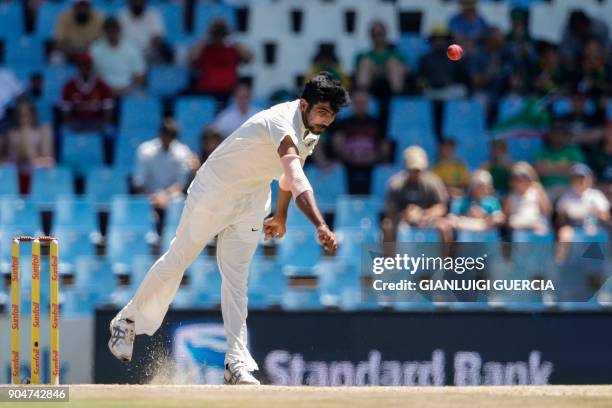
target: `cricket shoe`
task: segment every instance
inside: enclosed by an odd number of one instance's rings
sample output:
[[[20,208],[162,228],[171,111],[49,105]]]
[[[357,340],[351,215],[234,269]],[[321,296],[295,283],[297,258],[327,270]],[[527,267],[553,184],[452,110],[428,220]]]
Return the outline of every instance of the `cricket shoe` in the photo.
[[[260,385],[260,383],[251,373],[243,362],[237,361],[239,362],[230,362],[225,365],[224,375],[225,385]]]
[[[121,319],[117,320],[113,319],[110,324],[111,337],[108,343],[109,348],[112,354],[121,361],[128,364],[131,361],[135,336],[135,324],[133,321],[126,319]]]

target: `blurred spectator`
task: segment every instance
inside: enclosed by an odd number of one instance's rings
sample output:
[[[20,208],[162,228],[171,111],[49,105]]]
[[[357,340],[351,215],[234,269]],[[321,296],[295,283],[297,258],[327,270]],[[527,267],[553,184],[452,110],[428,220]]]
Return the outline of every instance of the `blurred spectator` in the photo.
[[[494,188],[500,195],[506,194],[509,190],[510,174],[513,163],[509,156],[506,141],[502,139],[494,139],[491,144],[491,156],[489,161],[481,166],[491,174]]]
[[[432,50],[423,56],[419,63],[418,74],[418,85],[425,91],[427,96],[434,99],[444,99],[465,97],[466,93],[468,81],[468,76],[466,66],[464,60],[456,61],[451,61],[446,54],[450,39],[447,29],[441,26],[436,26],[432,31],[430,38]]]
[[[179,128],[174,119],[166,118],[163,122],[157,138],[144,142],[138,147],[136,157],[133,175],[133,181],[134,189],[137,194],[147,194],[159,217],[157,225],[160,233],[163,222],[163,211],[168,205],[171,200],[182,195],[191,177],[193,154],[188,147],[177,140]]]
[[[531,87],[539,94],[545,94],[554,91],[561,91],[567,79],[567,70],[562,67],[558,47],[550,43],[541,43],[538,48],[538,62],[531,67],[529,74]]]
[[[206,39],[201,43],[195,45],[190,52],[191,63],[197,72],[197,78],[194,91],[198,93],[212,94],[222,101],[226,101],[238,82],[238,66],[242,63],[249,63],[252,59],[252,53],[237,43],[230,41],[230,30],[224,20],[216,19],[208,28]]]
[[[574,70],[572,79],[579,89],[599,102],[605,96],[609,96],[612,92],[612,68],[606,58],[606,51],[597,40],[591,38],[586,41],[584,47],[581,51],[579,56],[578,63]]]
[[[447,212],[448,196],[441,180],[434,174],[427,171],[428,165],[427,153],[419,146],[409,146],[404,153],[406,169],[393,176],[390,180],[385,202],[385,217],[382,223],[384,242],[395,242],[398,227],[400,223],[411,226],[435,228],[439,230],[444,241],[450,241],[452,237],[452,229],[448,221],[444,219]]]
[[[583,10],[575,10],[571,12],[567,21],[567,25],[564,30],[562,40],[564,56],[570,64],[577,60],[582,50],[589,39],[595,39],[603,49],[608,47],[610,34],[609,29],[604,21],[597,19],[599,18],[589,17]]]
[[[577,163],[584,162],[584,156],[581,150],[576,146],[569,143],[569,136],[566,130],[568,125],[558,120],[553,123],[547,138],[547,145],[536,155],[535,162],[535,167],[548,194],[554,202],[558,198],[569,182],[569,173],[571,166]]]
[[[322,43],[320,44],[311,66],[304,78],[305,82],[321,71],[326,71],[330,73],[334,79],[341,81],[342,84],[345,89],[349,89],[350,85],[350,79],[348,75],[342,67],[336,54],[335,45],[333,44]]]
[[[25,90],[22,84],[11,69],[2,67],[0,67],[0,136],[6,131],[9,125],[9,121],[5,114],[6,110],[13,102],[17,97],[23,94]]]
[[[511,28],[506,38],[508,46],[508,51],[511,56],[513,66],[519,71],[526,72],[528,68],[537,62],[537,55],[533,40],[529,35],[528,26],[528,13],[524,10],[519,8],[515,8],[510,11]]]
[[[455,157],[456,151],[456,142],[452,139],[444,139],[439,145],[439,159],[437,164],[432,168],[432,172],[439,177],[447,188],[450,196],[459,196],[463,195],[465,189],[468,185],[470,178],[468,169],[465,163],[459,160]]]
[[[252,95],[250,86],[245,83],[239,83],[234,90],[233,95],[233,101],[229,106],[219,113],[213,124],[213,125],[224,138],[228,136],[243,124],[248,119],[260,110],[252,103]]]
[[[163,41],[165,33],[165,27],[164,22],[159,11],[153,8],[148,7],[147,0],[129,0],[128,5],[121,10],[118,17],[124,37],[139,49],[149,62],[168,62],[168,51]]]
[[[77,74],[64,85],[61,106],[63,117],[63,122],[76,131],[104,131],[106,127],[112,125],[115,102],[110,88],[93,70],[93,65],[91,57],[88,53],[82,52],[75,59],[77,67]]]
[[[473,231],[482,231],[488,229],[500,227],[503,223],[505,219],[500,202],[495,196],[493,185],[493,179],[491,175],[488,171],[480,169],[475,171],[471,176],[469,188],[469,194],[465,197],[454,199],[451,205],[451,213],[449,217],[453,226],[458,229]]]
[[[74,0],[72,7],[60,14],[56,22],[55,28],[54,39],[57,49],[69,59],[76,53],[85,49],[102,36],[104,19],[103,15],[92,7],[90,0]]]
[[[524,229],[533,230],[538,233],[543,234],[548,230],[549,226],[548,218],[551,214],[552,208],[550,201],[545,191],[539,182],[535,171],[532,166],[525,162],[517,162],[512,168],[510,181],[511,191],[504,201],[504,212],[508,220],[508,226],[512,229]]]
[[[225,138],[213,127],[209,126],[202,131],[201,142],[202,150],[200,154],[201,163],[204,163],[210,155],[222,142]]]
[[[2,160],[17,164],[19,175],[20,192],[25,194],[28,193],[32,168],[37,167],[47,167],[55,165],[54,152],[54,141],[49,124],[38,124],[37,113],[33,104],[25,98],[21,98],[16,104],[13,113],[13,124],[2,144]]]
[[[390,156],[390,146],[384,135],[381,122],[378,118],[371,116],[368,111],[370,99],[369,94],[363,90],[356,90],[352,92],[351,98],[353,111],[352,115],[343,120],[339,121],[335,127],[335,131],[330,137],[329,143],[334,155],[343,163],[346,168],[348,177],[348,188],[349,194],[369,194],[373,166],[384,161]]]
[[[598,230],[601,222],[608,222],[610,218],[610,203],[602,192],[596,189],[592,188],[593,182],[593,175],[591,169],[587,166],[583,164],[574,164],[570,170],[571,180],[571,189],[562,195],[557,204],[558,219],[560,227],[558,234],[560,242],[569,242],[573,241],[576,228],[582,228],[587,235],[594,235]]]
[[[111,88],[116,96],[122,96],[126,95],[143,84],[146,71],[146,67],[142,52],[124,38],[118,21],[112,17],[108,17],[104,23],[104,37],[92,45],[91,52],[95,68],[100,76]]]
[[[595,174],[595,178],[598,183],[598,187],[604,191],[609,200],[612,196],[612,122],[608,122],[603,129],[602,134],[602,140],[592,149],[590,149],[587,155],[587,161],[591,166]]]
[[[404,88],[405,78],[407,74],[407,67],[404,58],[394,45],[390,43],[387,37],[387,29],[383,22],[379,21],[373,21],[370,26],[370,37],[372,45],[372,49],[359,53],[356,58],[356,69],[355,73],[356,81],[358,87],[367,90],[380,99],[388,99],[391,94],[398,94],[402,92]]]
[[[478,43],[485,35],[488,27],[487,23],[482,16],[480,16],[477,10],[477,0],[459,0],[460,12],[451,18],[448,25],[455,42],[460,44],[468,54],[474,51]]]
[[[489,27],[484,42],[484,46],[472,54],[467,60],[471,86],[477,97],[485,102],[484,106],[496,102],[504,90],[504,87],[513,69],[511,55],[506,47],[504,33],[497,27]]]
[[[601,129],[605,122],[606,116],[605,110],[599,105],[593,105],[596,107],[593,111],[589,111],[588,99],[587,95],[581,87],[577,86],[571,95],[570,100],[570,111],[560,118],[563,122],[567,124],[567,129],[570,136],[570,141],[575,144],[580,144],[584,147],[591,145],[601,140]]]

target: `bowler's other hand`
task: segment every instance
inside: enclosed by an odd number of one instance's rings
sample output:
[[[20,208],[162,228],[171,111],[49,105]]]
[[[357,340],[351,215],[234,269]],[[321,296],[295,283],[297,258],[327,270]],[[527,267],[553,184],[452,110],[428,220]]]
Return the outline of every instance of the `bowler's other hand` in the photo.
[[[273,216],[266,219],[263,224],[264,236],[264,240],[268,240],[272,237],[277,238],[281,238],[285,235],[286,231],[286,226],[284,221]]]
[[[317,237],[320,243],[323,245],[325,252],[332,253],[336,251],[337,247],[337,242],[335,234],[331,231],[327,225],[324,224],[317,227]]]

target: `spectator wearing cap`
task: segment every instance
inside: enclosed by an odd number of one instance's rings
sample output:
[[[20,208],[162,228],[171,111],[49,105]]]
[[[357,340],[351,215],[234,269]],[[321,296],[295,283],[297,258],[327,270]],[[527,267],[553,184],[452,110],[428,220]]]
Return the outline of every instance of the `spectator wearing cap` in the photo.
[[[404,155],[406,169],[395,175],[390,179],[385,201],[385,216],[382,223],[385,242],[395,242],[399,224],[410,226],[436,228],[440,232],[443,241],[450,241],[452,237],[452,229],[449,223],[444,218],[447,212],[448,195],[442,181],[434,174],[428,171],[428,160],[426,152],[420,146],[410,146],[405,150]]]
[[[511,27],[506,37],[508,47],[508,51],[511,56],[515,70],[527,71],[529,67],[537,62],[537,54],[535,48],[534,42],[529,34],[528,25],[528,13],[524,10],[520,8],[513,8],[510,12]]]
[[[194,155],[186,145],[178,141],[179,127],[174,119],[166,118],[162,124],[157,138],[142,143],[137,149],[132,182],[135,193],[148,195],[150,201],[158,216],[157,225],[159,234],[162,228],[164,211],[172,200],[181,197],[191,178]]]
[[[585,161],[584,155],[580,148],[570,143],[567,125],[563,122],[558,120],[553,122],[546,139],[546,144],[541,151],[536,154],[535,159],[535,167],[541,179],[542,183],[551,199],[555,201],[565,189],[569,182],[569,173],[571,166],[577,163],[581,163]]]
[[[58,16],[55,26],[54,39],[56,48],[67,58],[71,58],[76,53],[84,50],[101,37],[103,33],[103,25],[104,19],[103,15],[92,7],[90,0],[74,0],[72,6]]]
[[[444,139],[439,145],[439,159],[435,166],[432,168],[432,172],[440,178],[448,190],[451,196],[459,196],[463,195],[465,189],[468,185],[470,177],[467,165],[463,162],[456,158],[456,142],[452,139]]]
[[[217,19],[211,23],[207,31],[205,39],[193,47],[190,52],[190,60],[193,67],[196,71],[197,78],[193,92],[213,95],[219,100],[223,102],[227,101],[238,82],[238,65],[249,63],[253,57],[251,52],[239,44],[230,39],[231,30],[223,19]]]
[[[510,179],[511,192],[506,197],[503,203],[504,213],[508,221],[508,226],[514,230],[532,230],[537,233],[543,234],[549,230],[549,218],[552,212],[552,205],[544,189],[538,180],[537,174],[533,167],[527,162],[518,162],[513,165],[511,172]]]
[[[91,53],[96,71],[100,76],[111,88],[116,96],[123,96],[128,94],[140,87],[144,82],[144,76],[146,72],[146,67],[144,58],[140,50],[124,38],[119,22],[113,17],[108,17],[104,23],[104,37],[92,45]]]
[[[75,59],[77,70],[76,75],[67,81],[63,89],[61,105],[63,123],[76,131],[104,131],[112,126],[115,103],[111,88],[95,73],[91,56],[86,52],[81,52]]]
[[[502,210],[501,204],[495,195],[492,176],[488,171],[480,169],[471,174],[468,196],[454,199],[451,205],[451,214],[449,214],[449,219],[454,227],[461,230],[478,231],[500,227],[505,222],[505,217]]]
[[[169,55],[168,49],[163,41],[166,28],[160,12],[156,9],[148,6],[147,0],[129,0],[127,6],[122,9],[119,13],[118,18],[124,38],[137,47],[149,62],[168,62]]]
[[[603,193],[599,190],[593,188],[593,174],[591,170],[587,165],[580,163],[572,166],[570,172],[571,179],[570,186],[570,190],[563,194],[556,205],[559,227],[558,236],[560,242],[572,242],[577,228],[581,229],[588,235],[594,235],[598,230],[602,223],[607,223],[610,218],[610,203]]]
[[[461,44],[467,51],[471,52],[481,39],[485,36],[488,25],[484,18],[478,13],[476,0],[459,0],[459,5],[460,9],[459,13],[451,18],[448,25],[455,42]]]
[[[570,111],[558,118],[562,121],[567,124],[567,128],[571,142],[579,145],[587,150],[601,139],[601,132],[606,120],[606,111],[601,105],[595,104],[589,106],[589,98],[583,87],[576,83],[570,97]]]
[[[387,29],[385,25],[382,21],[373,21],[370,26],[370,31],[371,49],[359,53],[356,57],[355,70],[356,84],[359,88],[368,90],[371,93],[381,99],[388,99],[390,94],[400,94],[403,90],[407,73],[407,67],[403,56],[389,40],[387,36]]]
[[[464,60],[456,61],[451,61],[446,54],[448,45],[450,44],[450,37],[447,28],[443,26],[436,26],[432,30],[429,40],[432,49],[422,57],[419,63],[417,78],[417,85],[426,93],[424,94],[430,98],[439,100],[464,97],[467,93],[468,77],[468,72]]]
[[[252,102],[252,96],[251,87],[246,83],[239,83],[234,90],[232,100],[229,106],[219,113],[214,122],[213,125],[220,133],[224,138],[228,136],[242,125],[247,119],[256,114],[259,110]]]
[[[576,84],[576,87],[593,99],[603,108],[606,102],[604,98],[612,93],[612,67],[608,58],[607,51],[595,38],[586,39],[584,46],[580,51],[577,58],[577,63],[572,72],[571,76],[572,82]]]

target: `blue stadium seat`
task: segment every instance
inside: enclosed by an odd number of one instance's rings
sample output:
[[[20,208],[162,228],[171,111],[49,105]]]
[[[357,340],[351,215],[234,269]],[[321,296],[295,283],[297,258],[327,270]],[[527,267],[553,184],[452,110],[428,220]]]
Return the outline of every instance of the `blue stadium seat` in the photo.
[[[34,72],[41,71],[44,65],[44,48],[42,40],[39,38],[31,36],[20,36],[22,37],[12,39],[5,44],[5,53],[4,64],[12,68],[17,72],[22,71]]]
[[[145,131],[133,130],[128,132],[120,133],[116,141],[114,160],[114,166],[123,170],[131,172],[135,163],[137,150],[141,143],[157,137],[157,131],[150,133],[150,129]]]
[[[471,231],[458,229],[457,232],[457,242],[496,242],[500,240],[499,230],[495,229],[490,229],[483,231]]]
[[[146,232],[154,228],[154,217],[151,205],[147,197],[141,196],[136,196],[123,195],[112,198],[109,224],[109,228],[126,229]]]
[[[400,37],[397,45],[400,51],[406,59],[409,65],[413,70],[417,70],[421,57],[430,51],[430,47],[429,42],[423,36],[411,34],[405,34]]]
[[[109,229],[107,241],[107,255],[112,262],[129,265],[132,258],[136,255],[147,255],[151,253],[151,249],[148,234],[137,229],[113,227]]]
[[[155,97],[131,97],[123,100],[120,107],[121,112],[120,117],[119,134],[125,136],[133,133],[137,133],[140,139],[150,139],[156,136],[160,127],[162,120],[162,107],[159,99]]]
[[[63,2],[49,1],[44,1],[39,4],[37,10],[35,31],[35,35],[40,38],[52,38],[54,33],[56,21],[59,15],[67,8],[67,4]]]
[[[319,294],[316,289],[298,288],[288,288],[283,293],[282,306],[284,310],[292,311],[309,310],[319,310],[323,308],[319,298]]]
[[[63,128],[62,134],[61,163],[70,168],[77,174],[86,174],[92,169],[103,165],[104,161],[104,152],[102,134],[95,132],[85,132],[81,133],[73,132],[67,128]]]
[[[191,284],[190,284],[196,291],[197,289],[199,306],[215,306],[220,304],[221,298],[220,292],[221,282],[221,276],[216,261],[198,257],[190,267]]]
[[[178,227],[185,203],[185,198],[176,198],[171,201],[165,211],[164,228],[176,229]]]
[[[40,98],[34,102],[35,108],[36,106],[37,116],[38,122],[42,124],[52,124],[53,120],[53,103],[44,99]]]
[[[380,242],[380,231],[376,228],[365,229],[361,228],[348,228],[336,228],[336,234],[339,242],[339,246],[337,254],[337,258],[347,261],[351,260],[358,262],[360,261],[362,253],[362,245],[375,244]]]
[[[153,6],[159,11],[163,18],[166,30],[165,39],[171,44],[175,45],[186,40],[187,35],[184,29],[184,22],[183,7],[179,4],[168,2],[164,2]]]
[[[208,27],[215,19],[219,18],[223,19],[227,23],[231,30],[235,30],[237,23],[237,19],[234,7],[226,4],[210,3],[197,3],[194,18],[194,35],[200,37],[206,31]]]
[[[43,74],[43,81],[42,98],[53,103],[58,103],[61,99],[64,85],[76,72],[73,66],[69,65],[50,65],[45,68]],[[47,4],[46,2],[42,4]]]
[[[582,228],[575,228],[574,232],[574,236],[572,242],[597,243],[607,243],[609,240],[608,232],[604,228],[600,228],[594,233],[588,233]]]
[[[68,197],[58,197],[55,203],[54,215],[53,219],[54,229],[58,227],[77,229],[89,232],[98,230],[98,220],[95,205],[91,201],[84,199],[76,199],[70,196]]]
[[[562,97],[563,98],[558,98],[553,102],[552,108],[554,116],[559,117],[570,113],[571,109],[571,102],[570,98]],[[596,109],[595,103],[592,99],[588,99],[586,105],[586,112],[589,114],[593,114]]]
[[[155,262],[156,262],[157,258],[151,255],[147,254],[140,254],[132,257],[130,264],[130,285],[131,289],[135,292],[149,270]],[[115,269],[115,273],[122,272]]]
[[[175,104],[175,116],[181,127],[181,132],[179,136],[180,141],[196,152],[200,152],[201,148],[200,137],[203,129],[214,121],[216,106],[215,101],[209,97],[180,97]]]
[[[285,273],[289,275],[296,274],[311,273],[307,269],[315,265],[321,256],[322,252],[322,248],[316,240],[314,229],[312,227],[304,228],[293,227],[287,230],[286,234],[281,240],[277,241],[279,248],[279,261],[284,267]]]
[[[357,196],[343,195],[338,197],[335,209],[335,216],[334,229],[352,227],[365,228],[363,229],[377,228],[379,223],[379,215],[382,209],[382,202],[378,197],[366,196]]]
[[[457,142],[457,158],[466,162],[471,169],[477,168],[488,159],[489,153],[489,140],[485,128],[485,114],[483,106],[479,101],[473,100],[451,100],[446,103],[443,112],[443,132],[445,136],[454,140]]]
[[[288,228],[294,228],[296,227],[305,229],[314,226],[311,222],[299,209],[295,203],[290,203],[288,208],[286,224]]]
[[[349,264],[333,260],[322,260],[315,267],[315,274],[319,277],[318,286],[321,303],[327,307],[338,307],[344,310],[353,310],[359,307],[361,299],[361,292],[359,268],[354,264]]]
[[[39,235],[41,232],[41,220],[39,210],[36,204],[32,201],[19,198],[7,196],[0,199],[0,261],[6,262],[10,260],[11,252],[11,242],[13,237],[23,235]],[[26,245],[21,250],[29,251],[30,246]],[[21,257],[25,259],[25,254]]]
[[[394,97],[390,106],[388,134],[390,138],[396,141],[396,161],[400,163],[403,162],[403,150],[410,145],[419,145],[426,151],[431,162],[435,161],[437,154],[437,144],[434,132],[433,121],[433,113],[431,104],[428,100],[421,98]]]
[[[94,298],[96,302],[103,302],[108,295],[116,288],[117,282],[117,276],[113,273],[110,262],[108,260],[94,256],[80,256],[76,259],[75,266],[75,288],[81,291],[90,293]]]
[[[249,308],[266,308],[273,305],[280,305],[282,302],[282,294],[287,286],[286,278],[281,271],[280,265],[273,260],[262,258],[254,258],[250,266],[249,279]]]
[[[108,206],[115,195],[124,195],[128,193],[126,174],[125,170],[118,167],[114,168],[110,167],[100,167],[92,169],[87,175],[86,179],[85,194],[88,200],[96,204]]]
[[[83,292],[78,290],[73,287],[69,287],[65,288],[62,288],[59,305],[60,309],[60,314],[62,317],[73,318],[93,318],[95,307],[94,298],[87,292]]]
[[[93,231],[73,226],[55,226],[53,232],[53,236],[56,237],[61,244],[61,262],[72,266],[79,256],[90,256],[95,255],[95,248],[92,239],[92,235]]]
[[[528,230],[514,230],[512,234],[512,242],[537,243],[551,243],[555,241],[554,232],[549,230],[543,234],[536,233],[532,230]]]
[[[3,27],[0,33],[0,39],[4,39],[12,41],[23,35],[24,31],[24,24],[23,26],[24,18],[23,7],[21,2],[13,1],[8,2],[0,2],[0,27]]]
[[[389,180],[394,175],[398,173],[401,169],[400,167],[393,165],[379,165],[374,168],[372,178],[372,183],[371,192],[372,196],[377,197],[382,200],[384,200]]]
[[[185,68],[177,66],[153,66],[149,72],[149,91],[152,95],[160,97],[169,97],[174,96],[185,89],[187,87],[189,79],[189,73]]]
[[[17,195],[19,192],[17,171],[15,165],[0,165],[0,196],[5,195]]]
[[[31,189],[31,196],[33,200],[46,204],[52,203],[61,195],[72,195],[74,192],[74,187],[73,174],[69,169],[61,167],[53,168],[38,168],[34,169]]]
[[[316,199],[320,209],[324,212],[333,211],[338,196],[347,194],[347,179],[345,167],[339,165],[335,165],[327,169],[322,169],[315,165],[311,165],[306,168],[306,174],[313,187]]]

